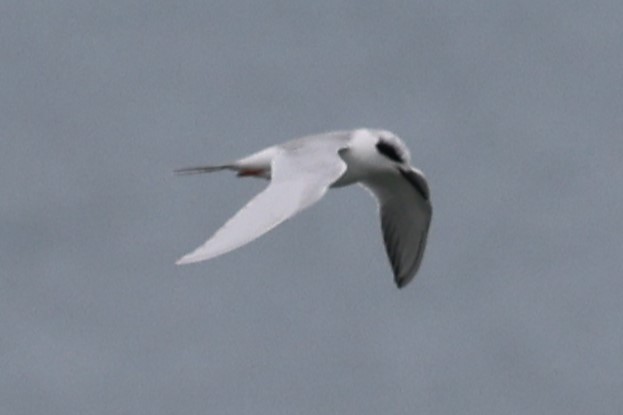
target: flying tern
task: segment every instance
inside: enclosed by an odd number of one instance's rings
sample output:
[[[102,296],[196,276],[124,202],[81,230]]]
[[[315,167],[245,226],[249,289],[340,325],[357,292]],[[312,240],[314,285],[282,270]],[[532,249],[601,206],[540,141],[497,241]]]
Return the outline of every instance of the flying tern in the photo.
[[[208,173],[223,170],[234,170],[239,177],[254,177],[270,180],[269,185],[252,199],[201,246],[178,260],[176,264],[188,264],[207,260],[232,251],[256,239],[321,199],[329,188],[336,188],[358,183],[368,189],[378,200],[384,243],[398,288],[402,288],[412,280],[419,269],[423,256],[432,215],[429,186],[423,173],[410,165],[410,153],[401,139],[389,131],[370,129],[359,129],[350,131],[337,131],[303,137],[267,148],[243,158],[224,164],[178,169],[175,173],[184,174]]]

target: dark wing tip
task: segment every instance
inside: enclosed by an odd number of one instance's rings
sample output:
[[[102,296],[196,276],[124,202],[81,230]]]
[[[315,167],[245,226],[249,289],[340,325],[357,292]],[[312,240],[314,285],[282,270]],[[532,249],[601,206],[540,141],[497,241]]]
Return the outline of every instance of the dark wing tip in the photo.
[[[395,273],[394,279],[397,287],[399,289],[401,289],[407,286],[414,278],[417,271],[417,270],[414,272],[405,274],[401,274]]]
[[[401,278],[397,276],[395,278],[395,282],[398,289],[402,289],[403,288],[408,284],[409,280],[406,278]]]

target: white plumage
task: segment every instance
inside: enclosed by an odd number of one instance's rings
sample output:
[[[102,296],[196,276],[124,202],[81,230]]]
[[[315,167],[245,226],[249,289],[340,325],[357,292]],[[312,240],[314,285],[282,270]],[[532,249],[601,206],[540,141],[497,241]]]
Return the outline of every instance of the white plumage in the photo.
[[[271,180],[270,184],[229,220],[209,239],[201,246],[178,260],[176,264],[186,264],[207,260],[234,250],[254,240],[321,199],[330,187],[338,187],[359,183],[372,191],[379,203],[384,241],[397,286],[404,287],[416,274],[421,264],[432,214],[428,185],[424,176],[420,171],[410,166],[410,153],[400,139],[389,131],[364,129],[351,131],[339,131],[304,137],[264,149],[247,157],[223,165],[187,168],[178,170],[181,174],[201,173],[227,169],[237,171],[239,176],[252,176]]]

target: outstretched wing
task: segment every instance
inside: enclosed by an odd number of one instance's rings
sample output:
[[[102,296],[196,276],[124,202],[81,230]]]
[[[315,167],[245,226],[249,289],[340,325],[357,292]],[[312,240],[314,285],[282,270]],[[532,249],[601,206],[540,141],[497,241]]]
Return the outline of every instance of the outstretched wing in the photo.
[[[406,286],[414,277],[420,267],[426,244],[428,232],[432,216],[432,208],[429,197],[429,189],[425,178],[422,173],[415,169],[405,170],[401,169],[399,175],[388,175],[373,182],[365,182],[365,186],[371,189],[379,201],[382,230],[386,251],[392,267],[396,283],[399,288]]]
[[[307,142],[299,141],[294,145],[284,146],[273,159],[271,165],[271,181],[267,188],[256,196],[200,247],[178,260],[176,264],[186,264],[207,260],[234,250],[258,238],[283,222],[321,199],[331,184],[337,180],[346,170],[346,165],[339,155],[340,149],[345,148],[347,142],[343,140],[331,140],[324,136],[324,139],[312,139]]]

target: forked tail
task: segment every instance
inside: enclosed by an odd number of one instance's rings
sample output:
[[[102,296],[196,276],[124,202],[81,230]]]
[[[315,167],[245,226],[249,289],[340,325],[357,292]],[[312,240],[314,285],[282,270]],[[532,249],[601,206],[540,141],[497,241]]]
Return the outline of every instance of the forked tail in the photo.
[[[174,170],[174,173],[180,175],[191,175],[196,174],[209,173],[226,169],[235,170],[234,166],[230,165],[219,165],[217,166],[202,166],[183,168]]]

